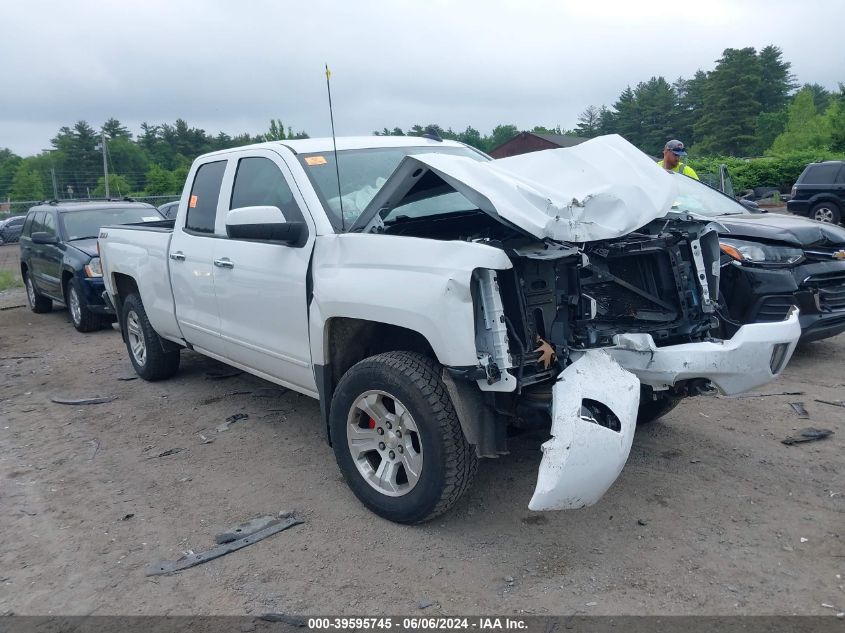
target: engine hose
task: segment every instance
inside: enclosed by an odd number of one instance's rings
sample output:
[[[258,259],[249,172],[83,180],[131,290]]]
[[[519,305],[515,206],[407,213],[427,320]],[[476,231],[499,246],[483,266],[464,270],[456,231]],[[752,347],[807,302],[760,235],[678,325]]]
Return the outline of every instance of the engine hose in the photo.
[[[526,348],[521,339],[517,335],[511,321],[507,315],[503,315],[505,320],[506,326],[511,336],[515,341],[520,350],[519,363],[517,393],[521,393],[522,382],[524,366],[524,361],[526,354]]]

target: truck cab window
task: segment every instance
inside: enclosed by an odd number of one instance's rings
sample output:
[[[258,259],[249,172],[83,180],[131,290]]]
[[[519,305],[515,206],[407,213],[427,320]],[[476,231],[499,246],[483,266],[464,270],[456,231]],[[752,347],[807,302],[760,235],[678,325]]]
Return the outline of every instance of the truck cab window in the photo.
[[[288,222],[304,222],[302,213],[293,196],[292,192],[279,168],[270,159],[259,157],[242,158],[238,164],[230,204],[230,209],[252,206],[275,206],[281,210]]]
[[[217,208],[221,185],[226,165],[226,160],[202,164],[196,172],[190,195],[185,228],[194,232],[210,234],[214,233]]]

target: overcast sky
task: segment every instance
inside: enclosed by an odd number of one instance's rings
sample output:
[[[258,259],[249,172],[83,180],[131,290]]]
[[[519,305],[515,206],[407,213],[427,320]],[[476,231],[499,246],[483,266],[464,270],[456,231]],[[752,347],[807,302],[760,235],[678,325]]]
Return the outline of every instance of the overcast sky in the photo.
[[[670,81],[712,68],[725,47],[779,45],[800,82],[818,83],[832,90],[845,80],[845,46],[842,41],[845,5],[841,0],[719,0],[643,2],[632,0],[516,1],[376,0],[242,0],[149,0],[44,2],[36,0],[1,0],[0,11],[0,145],[26,156],[46,149],[59,127],[83,119],[98,128],[107,117],[116,117],[137,134],[140,122],[171,123],[179,117],[212,133],[266,132],[271,117],[315,137],[330,134],[323,63],[330,65],[337,135],[368,134],[383,127],[433,123],[458,131],[470,124],[486,134],[498,123],[512,123],[525,130],[537,125],[575,127],[577,115],[589,104],[611,104],[625,86],[661,74]]]

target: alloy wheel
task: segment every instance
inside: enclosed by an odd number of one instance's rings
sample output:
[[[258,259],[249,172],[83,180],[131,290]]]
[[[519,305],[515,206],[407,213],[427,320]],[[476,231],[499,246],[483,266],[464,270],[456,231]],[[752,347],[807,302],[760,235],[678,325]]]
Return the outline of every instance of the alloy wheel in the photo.
[[[68,291],[69,299],[69,303],[68,305],[74,325],[79,326],[82,321],[82,309],[78,294],[75,288],[71,286]]]
[[[146,362],[146,343],[139,316],[133,309],[127,314],[126,321],[127,335],[131,352],[138,365],[144,366]]]
[[[834,219],[834,214],[832,209],[828,207],[821,207],[816,209],[814,213],[814,219],[821,222],[828,223],[833,223]]]
[[[347,436],[348,448],[358,471],[369,485],[385,496],[398,497],[407,494],[416,486],[422,473],[423,459],[423,450],[418,427],[406,407],[392,395],[383,391],[373,390],[364,393],[356,399],[349,412],[347,422]]]
[[[34,307],[36,303],[36,296],[34,287],[31,279],[28,274],[26,277],[26,283],[27,295],[30,305],[30,307]]]

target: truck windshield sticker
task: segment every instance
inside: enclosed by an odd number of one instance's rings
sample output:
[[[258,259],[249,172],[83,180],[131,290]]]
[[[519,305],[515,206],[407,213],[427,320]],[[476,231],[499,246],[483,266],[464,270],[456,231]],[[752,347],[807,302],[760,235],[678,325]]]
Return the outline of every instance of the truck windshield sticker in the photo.
[[[143,222],[150,222],[157,221],[161,219],[160,217],[152,216],[145,216],[141,218]]]
[[[328,163],[325,157],[321,155],[317,156],[313,156],[305,157],[305,161],[307,165],[312,166],[323,165]]]
[[[196,208],[196,207],[198,203],[198,196],[196,195],[191,195],[189,205],[190,208]]]

